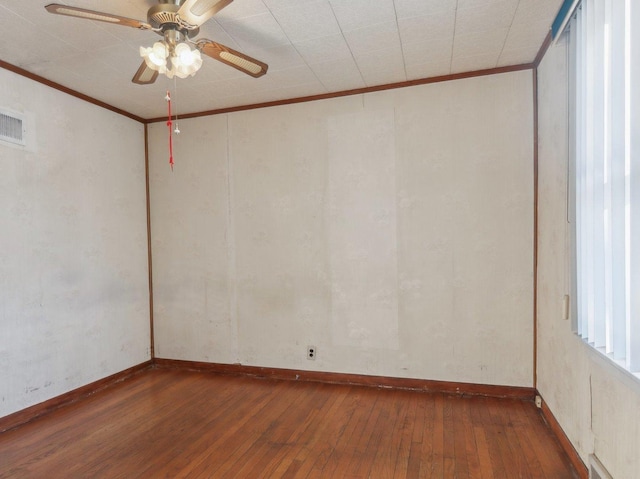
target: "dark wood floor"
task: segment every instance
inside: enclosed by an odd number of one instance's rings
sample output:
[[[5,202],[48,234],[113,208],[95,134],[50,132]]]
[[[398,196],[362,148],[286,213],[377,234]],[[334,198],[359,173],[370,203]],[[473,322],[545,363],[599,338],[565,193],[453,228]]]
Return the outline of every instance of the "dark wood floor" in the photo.
[[[224,376],[196,372],[150,369],[85,399],[16,429],[0,434],[0,477],[33,478],[330,478],[498,478],[576,478],[569,462],[533,404],[517,400],[478,397],[468,398],[439,394],[349,386]]]

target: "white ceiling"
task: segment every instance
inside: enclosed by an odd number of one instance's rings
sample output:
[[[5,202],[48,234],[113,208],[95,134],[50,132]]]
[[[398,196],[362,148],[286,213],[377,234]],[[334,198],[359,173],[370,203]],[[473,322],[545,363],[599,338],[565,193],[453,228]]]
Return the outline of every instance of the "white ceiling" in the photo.
[[[347,90],[450,74],[533,62],[563,0],[236,0],[204,25],[198,38],[209,38],[267,63],[270,71],[257,80],[207,57],[201,70],[192,78],[173,81],[161,75],[154,85],[141,86],[130,82],[140,63],[139,46],[150,46],[159,38],[155,33],[111,24],[49,14],[44,8],[51,0],[0,0],[0,59],[33,73],[143,118],[159,117],[166,113],[165,91],[170,88],[180,113],[196,112]],[[54,0],[59,3],[146,21],[147,8],[156,4],[155,0]]]

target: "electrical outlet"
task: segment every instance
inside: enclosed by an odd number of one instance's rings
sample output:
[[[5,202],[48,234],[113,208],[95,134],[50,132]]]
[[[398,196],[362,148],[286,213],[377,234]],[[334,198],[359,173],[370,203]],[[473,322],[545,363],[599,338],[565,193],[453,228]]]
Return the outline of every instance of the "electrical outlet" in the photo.
[[[541,408],[542,406],[542,400],[541,396],[537,395],[535,397],[535,403],[536,407]]]
[[[315,346],[308,346],[307,349],[307,359],[310,360],[315,360],[316,358],[317,352],[317,348],[316,350]]]

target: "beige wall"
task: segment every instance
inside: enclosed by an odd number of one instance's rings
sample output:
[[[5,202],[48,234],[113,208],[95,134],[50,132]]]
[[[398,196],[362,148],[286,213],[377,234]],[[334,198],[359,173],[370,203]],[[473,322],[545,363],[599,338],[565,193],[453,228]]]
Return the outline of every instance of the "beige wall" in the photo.
[[[140,363],[149,359],[149,317],[143,126],[138,123],[0,68],[0,108],[7,108],[26,116],[28,144],[24,148],[0,143],[0,394],[0,417],[9,414]]]
[[[538,304],[538,389],[585,462],[591,453],[595,453],[615,478],[626,479],[636,478],[640,469],[640,422],[637,415],[640,410],[640,383],[615,368],[591,349],[572,332],[570,322],[562,319],[562,302],[564,295],[570,293],[569,237],[571,225],[567,223],[568,108],[567,103],[567,46],[563,40],[546,54],[539,70],[539,247]]]
[[[149,127],[153,253],[155,342],[157,357],[278,367],[532,387],[532,195],[532,73],[525,71],[181,121],[176,147],[176,171],[169,171],[166,124],[156,123]],[[316,345],[319,354],[314,362],[306,360],[306,346]]]

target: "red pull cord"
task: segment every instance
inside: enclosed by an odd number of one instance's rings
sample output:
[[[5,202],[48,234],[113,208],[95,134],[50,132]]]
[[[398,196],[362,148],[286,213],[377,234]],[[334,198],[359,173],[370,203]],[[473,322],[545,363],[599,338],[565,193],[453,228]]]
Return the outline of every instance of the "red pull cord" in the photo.
[[[171,100],[170,93],[168,90],[166,97],[168,104],[168,119],[167,123],[169,135],[169,153],[170,155],[169,162],[172,172],[174,165],[173,155],[172,134],[172,121],[171,104]]]

